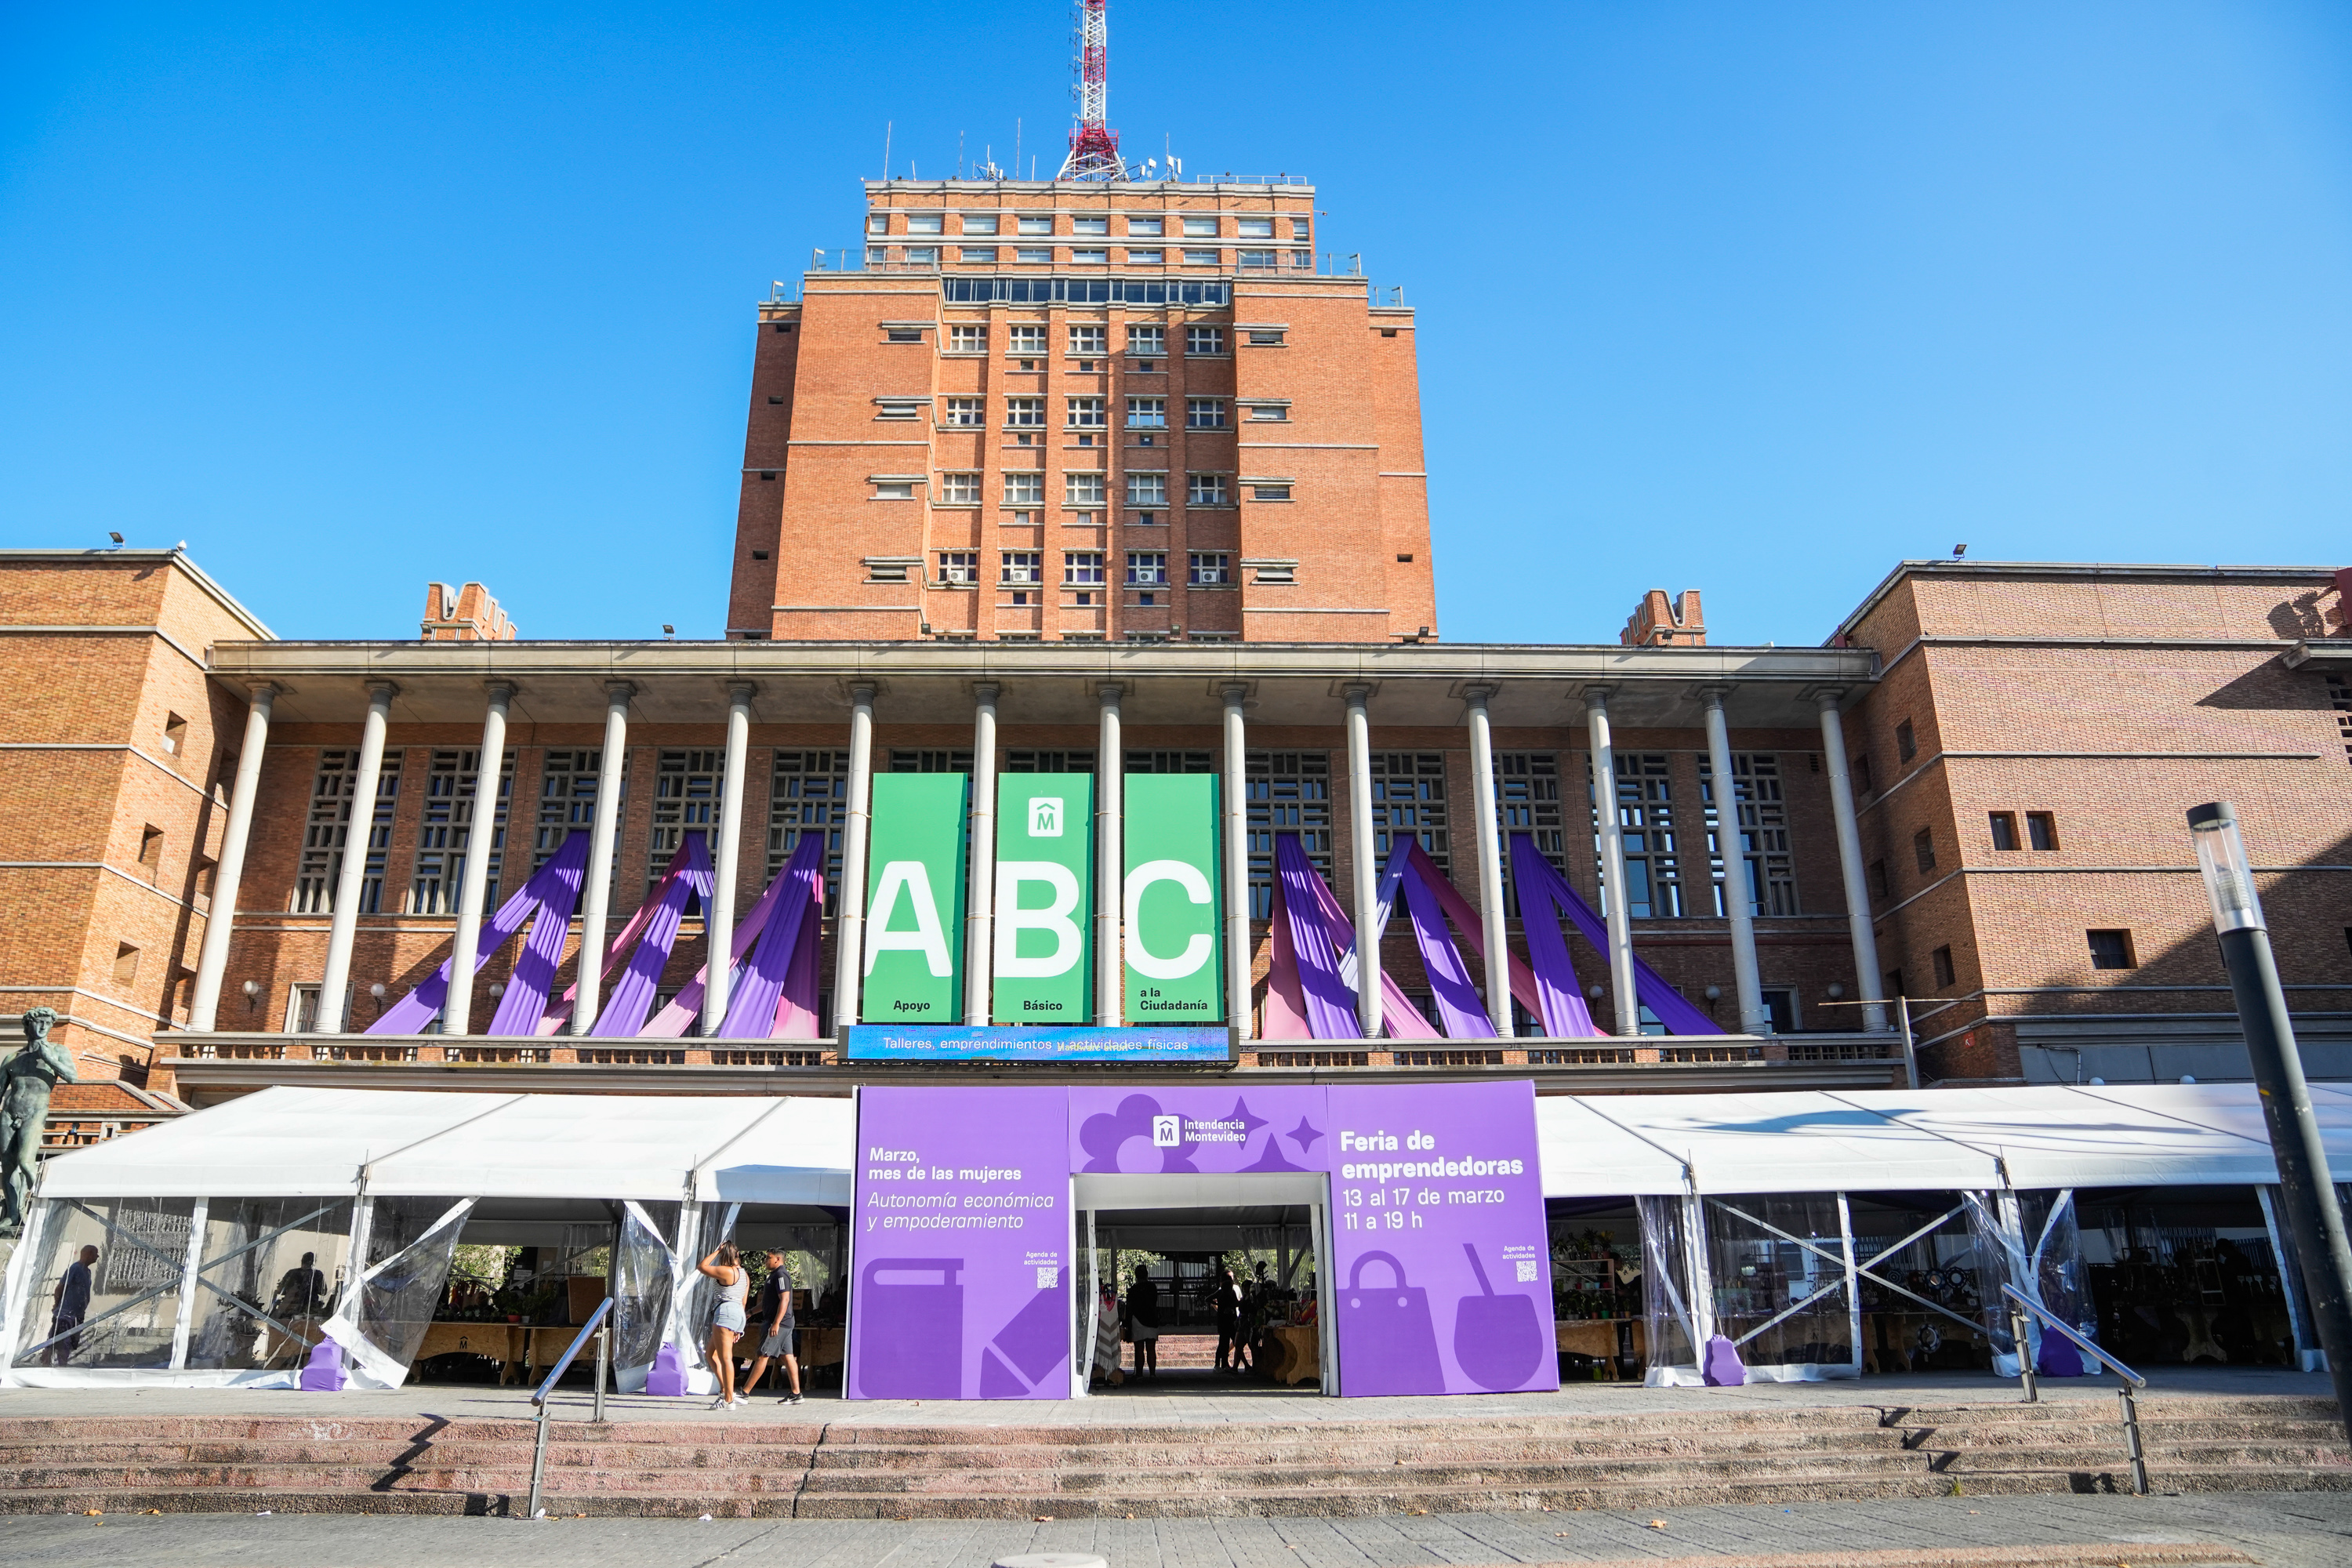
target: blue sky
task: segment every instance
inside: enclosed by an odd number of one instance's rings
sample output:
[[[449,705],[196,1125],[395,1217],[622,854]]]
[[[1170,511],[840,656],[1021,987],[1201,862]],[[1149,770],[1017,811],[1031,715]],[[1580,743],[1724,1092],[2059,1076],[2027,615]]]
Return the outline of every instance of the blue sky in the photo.
[[[1139,153],[1171,142],[1191,171],[1304,172],[1318,183],[1324,238],[1417,306],[1444,633],[1452,640],[1608,641],[1647,587],[1702,588],[1717,641],[1814,643],[1903,555],[2225,562],[2343,563],[2352,481],[2352,7],[2313,4],[1661,4],[1276,7],[1113,0],[1111,120]],[[485,580],[531,637],[719,634],[757,298],[821,247],[856,244],[860,178],[880,173],[887,120],[897,172],[950,173],[959,139],[1051,162],[1069,122],[1067,11],[1059,4],[772,7],[151,6],[20,2],[0,10],[0,546],[189,542],[194,555],[285,636],[413,636],[427,578]]]

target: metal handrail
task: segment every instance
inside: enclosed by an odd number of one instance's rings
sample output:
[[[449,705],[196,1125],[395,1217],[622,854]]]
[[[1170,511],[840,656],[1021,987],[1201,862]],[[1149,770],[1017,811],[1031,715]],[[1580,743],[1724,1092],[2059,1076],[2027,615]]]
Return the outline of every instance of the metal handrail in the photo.
[[[525,1518],[537,1519],[540,1515],[551,1419],[549,1401],[551,1393],[592,1334],[597,1337],[598,1350],[593,1422],[604,1422],[604,1390],[609,1363],[610,1329],[606,1322],[615,1300],[609,1295],[599,1304],[541,1385],[532,1393],[531,1403],[539,1408],[529,1499]]]
[[[2030,1313],[2118,1375],[2121,1382],[2118,1392],[2135,1493],[2146,1497],[2150,1488],[2133,1389],[2146,1387],[2147,1380],[2011,1285],[2003,1282],[2000,1290],[2010,1301],[2013,1336],[2019,1359],[2021,1380],[2026,1402],[2039,1402],[2024,1314]]]

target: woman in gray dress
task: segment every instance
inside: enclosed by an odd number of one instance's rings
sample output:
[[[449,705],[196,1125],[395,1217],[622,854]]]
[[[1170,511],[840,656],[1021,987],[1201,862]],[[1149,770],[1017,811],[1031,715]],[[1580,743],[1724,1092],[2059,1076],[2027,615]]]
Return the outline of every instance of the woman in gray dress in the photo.
[[[741,1266],[737,1247],[731,1243],[722,1243],[697,1265],[699,1273],[719,1281],[719,1300],[710,1332],[709,1359],[719,1378],[719,1394],[712,1407],[730,1410],[745,1403],[734,1389],[734,1346],[746,1327],[746,1302],[750,1283],[750,1272]]]

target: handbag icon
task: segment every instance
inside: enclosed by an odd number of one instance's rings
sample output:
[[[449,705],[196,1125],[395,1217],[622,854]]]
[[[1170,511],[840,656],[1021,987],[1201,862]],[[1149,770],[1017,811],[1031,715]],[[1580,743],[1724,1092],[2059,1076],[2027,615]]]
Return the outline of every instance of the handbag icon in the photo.
[[[937,1258],[876,1258],[860,1268],[855,1327],[858,1396],[868,1398],[960,1398],[962,1393],[963,1288],[958,1279],[965,1260]]]
[[[1350,1396],[1440,1394],[1446,1391],[1425,1289],[1409,1286],[1401,1261],[1391,1254],[1375,1250],[1360,1254],[1351,1268],[1348,1285],[1338,1300],[1338,1327],[1343,1391]],[[1392,1286],[1365,1286],[1362,1277],[1367,1265],[1376,1260],[1385,1264],[1394,1278]]]

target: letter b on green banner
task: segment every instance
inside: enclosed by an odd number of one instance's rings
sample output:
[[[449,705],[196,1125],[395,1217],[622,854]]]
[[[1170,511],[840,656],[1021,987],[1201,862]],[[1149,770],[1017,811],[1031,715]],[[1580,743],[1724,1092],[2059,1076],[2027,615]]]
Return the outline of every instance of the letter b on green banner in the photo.
[[[1124,848],[1125,1018],[1137,1025],[1217,1023],[1224,1018],[1219,935],[1222,899],[1218,849],[1219,780],[1213,774],[1130,774],[1125,778]]]
[[[1086,1025],[1093,1020],[1090,930],[1095,917],[1090,853],[1095,835],[1092,775],[1080,773],[999,775],[992,1021],[1000,1024]]]
[[[965,915],[965,845],[970,778],[963,774],[884,774],[872,779],[871,832],[860,1016],[866,1022],[961,1022],[960,960]]]

